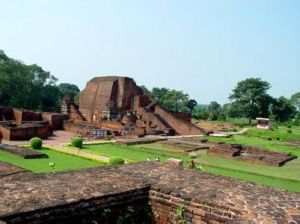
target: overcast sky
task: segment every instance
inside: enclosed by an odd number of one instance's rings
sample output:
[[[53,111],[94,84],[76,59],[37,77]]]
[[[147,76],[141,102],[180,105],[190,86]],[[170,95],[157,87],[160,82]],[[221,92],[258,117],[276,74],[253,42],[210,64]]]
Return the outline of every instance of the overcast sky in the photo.
[[[82,89],[92,77],[112,74],[133,77],[138,85],[144,85],[150,88],[156,86],[182,90],[201,103],[208,103],[214,100],[225,104],[229,94],[238,81],[251,77],[260,77],[272,84],[270,94],[276,97],[283,95],[287,97],[300,90],[300,1],[284,0],[249,0],[238,0],[234,1],[226,0],[172,0],[100,1],[82,0],[78,1],[54,0],[0,0],[0,47],[8,56],[22,60],[26,64],[36,63],[58,78],[60,82],[66,82],[76,84]]]

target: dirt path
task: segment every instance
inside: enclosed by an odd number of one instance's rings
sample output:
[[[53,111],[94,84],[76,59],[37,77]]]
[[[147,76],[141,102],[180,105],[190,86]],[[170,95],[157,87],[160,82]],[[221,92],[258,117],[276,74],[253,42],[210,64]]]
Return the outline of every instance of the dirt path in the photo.
[[[109,157],[104,156],[86,152],[79,149],[78,150],[65,147],[64,147],[62,143],[60,146],[56,146],[54,147],[56,151],[61,151],[59,152],[70,154],[75,156],[79,156],[88,159],[97,160],[101,162],[107,162],[109,161]]]
[[[64,153],[70,154],[75,156],[79,156],[88,159],[97,160],[103,162],[108,162],[109,158],[105,156],[98,155],[91,153],[85,152],[81,150],[77,150],[65,147],[63,146],[69,143],[72,137],[76,136],[76,134],[60,130],[59,131],[55,131],[52,136],[48,137],[48,139],[43,140],[43,145],[47,147],[47,146],[53,148],[57,151]],[[16,145],[28,145],[30,141],[9,141],[3,140],[3,144]],[[89,142],[84,142],[85,144],[94,143],[100,143],[111,142],[109,141],[87,141]]]

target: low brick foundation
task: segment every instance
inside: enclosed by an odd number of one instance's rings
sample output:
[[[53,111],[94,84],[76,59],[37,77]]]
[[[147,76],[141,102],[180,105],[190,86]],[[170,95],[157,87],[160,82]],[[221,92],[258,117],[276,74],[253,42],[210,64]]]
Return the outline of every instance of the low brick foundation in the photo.
[[[234,223],[238,224],[247,223],[300,223],[300,193],[294,193],[224,177],[217,176],[201,172],[174,168],[155,162],[144,162],[140,163],[89,169],[77,171],[48,174],[40,174],[24,173],[0,177],[0,221],[11,223],[90,223],[96,222],[101,223],[149,223],[163,224],[168,223],[192,223],[197,224],[212,223]]]
[[[219,157],[235,159],[247,162],[266,165],[271,166],[282,166],[287,162],[293,159],[297,158],[297,157],[289,153],[271,151],[262,149],[255,147],[236,144],[214,143],[210,143],[211,145],[210,149],[206,152],[210,156],[215,156]]]
[[[180,194],[171,194],[168,192],[163,193],[156,190],[150,190],[150,200],[151,208],[153,215],[154,223],[160,224],[171,223],[179,223],[184,221],[187,223],[212,223],[216,224],[230,222],[244,221],[245,223],[249,223],[249,220],[243,219],[239,217],[239,212],[224,206],[219,206],[215,204],[207,202],[202,202],[199,200],[192,200],[192,198],[188,198],[184,199]]]
[[[19,156],[24,158],[25,159],[43,158],[48,158],[48,155],[47,155],[36,150],[32,150],[24,147],[13,146],[13,145],[0,144],[0,151],[5,151]]]

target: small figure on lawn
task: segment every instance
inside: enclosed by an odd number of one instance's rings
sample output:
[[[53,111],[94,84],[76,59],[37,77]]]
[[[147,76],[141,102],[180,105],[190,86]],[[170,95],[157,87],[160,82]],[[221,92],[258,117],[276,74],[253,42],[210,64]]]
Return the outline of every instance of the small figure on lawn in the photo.
[[[195,169],[195,165],[194,160],[190,160],[189,169]]]

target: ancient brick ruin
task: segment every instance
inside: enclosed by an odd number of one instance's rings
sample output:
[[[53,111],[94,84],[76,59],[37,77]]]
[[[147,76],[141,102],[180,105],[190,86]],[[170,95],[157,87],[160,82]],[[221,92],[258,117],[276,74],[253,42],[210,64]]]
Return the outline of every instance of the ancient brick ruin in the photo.
[[[12,145],[0,144],[0,151],[3,151],[8,152],[21,157],[25,159],[43,158],[48,158],[48,156],[47,155],[36,150],[32,150],[25,147],[16,146]]]
[[[239,224],[248,223],[300,223],[300,194],[272,188],[247,182],[219,176],[193,170],[185,170],[180,167],[175,168],[169,165],[164,165],[157,162],[144,162],[138,163],[68,172],[63,172],[51,174],[34,174],[16,169],[8,173],[6,164],[0,164],[0,222],[15,223],[90,223],[94,221],[100,223],[116,223],[121,219],[128,221],[122,223],[156,223],[160,224],[173,223],[212,223],[216,224],[225,223],[234,223]]]
[[[0,131],[3,135],[3,139],[10,140],[27,140],[33,137],[39,137],[44,139],[51,135],[53,130],[59,129],[63,129],[63,121],[65,117],[64,115],[53,113],[41,113],[28,110],[17,109],[7,108],[0,107]]]
[[[69,115],[70,119],[65,125],[66,130],[76,131],[84,135],[90,134],[93,129],[106,129],[116,133],[142,136],[146,134],[161,134],[172,135],[177,134],[181,135],[192,134],[198,134],[202,133],[201,129],[191,123],[191,117],[185,114],[179,113],[170,113],[160,106],[159,103],[137,86],[133,79],[126,77],[107,76],[109,77],[100,77],[94,78],[88,82],[84,90],[81,92],[78,104],[70,101],[69,100],[62,105],[62,110]]]
[[[260,164],[272,166],[282,166],[287,162],[293,159],[297,158],[297,157],[289,153],[277,152],[268,150],[264,150],[257,147],[240,145],[238,144],[227,144],[220,142],[222,143],[217,143],[213,144],[207,152],[208,155],[213,156],[228,158],[234,159],[247,162]]]

